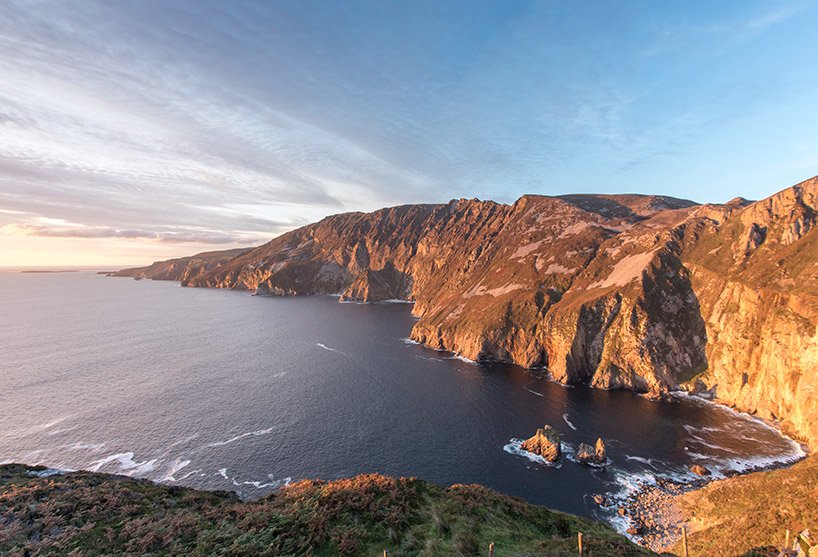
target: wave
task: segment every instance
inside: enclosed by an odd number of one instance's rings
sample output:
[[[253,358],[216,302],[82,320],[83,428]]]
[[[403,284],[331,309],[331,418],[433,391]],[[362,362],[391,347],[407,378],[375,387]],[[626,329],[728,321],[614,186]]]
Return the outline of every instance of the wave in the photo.
[[[655,470],[659,469],[654,463],[654,459],[646,458],[638,456],[634,456],[625,454],[622,455],[628,460],[639,462],[651,467]]]
[[[421,343],[410,338],[402,338],[403,342],[408,345],[420,345]]]
[[[51,436],[63,434],[77,429],[80,427],[79,424],[64,428],[62,428],[50,431],[47,432],[46,435]]]
[[[92,443],[80,442],[76,442],[68,445],[63,446],[62,449],[73,450],[90,450],[96,452],[102,449],[105,445],[105,443]]]
[[[348,356],[348,354],[334,348],[327,346],[322,343],[316,343],[316,346],[328,351],[337,353],[341,354],[345,356]]]
[[[292,480],[291,476],[280,479],[276,479],[269,473],[267,477],[269,481],[245,480],[240,481],[235,478],[228,475],[227,472],[227,468],[220,468],[215,474],[231,482],[234,487],[242,487],[249,486],[258,489],[265,489],[269,488],[276,489],[280,487],[288,485]]]
[[[243,481],[239,482],[233,478],[232,481],[233,485],[238,487],[247,486],[251,486],[260,489],[270,488],[277,489],[280,487],[291,484],[292,478],[288,477],[281,479],[275,480],[272,475],[268,475],[268,478],[273,481],[270,481],[266,483],[262,481]]]
[[[126,475],[140,477],[145,475],[151,472],[155,469],[158,459],[147,460],[140,462],[134,461],[134,452],[127,452],[114,454],[97,461],[92,462],[88,469],[93,472],[99,472],[102,467],[115,462],[119,464],[119,471]]]
[[[212,443],[205,445],[205,447],[218,447],[226,445],[250,436],[260,436],[268,434],[275,430],[277,428],[274,426],[266,429],[243,433],[224,441],[220,441]]]
[[[569,414],[565,413],[562,416],[563,420],[572,430],[576,431],[577,427],[568,419],[568,415]]]
[[[177,482],[175,476],[179,471],[188,466],[192,461],[188,459],[181,459],[177,458],[166,473],[165,477],[164,477],[158,481],[163,482]]]
[[[529,387],[524,387],[525,390],[529,392],[538,396],[542,397],[545,395],[543,394],[538,392],[528,388]]]
[[[480,365],[475,361],[456,353],[446,359],[453,359],[458,360],[474,365]]]
[[[736,454],[735,450],[725,446],[710,442],[704,439],[700,436],[690,433],[690,439],[687,441],[690,443],[700,445],[712,449]]]
[[[26,474],[30,476],[43,478],[52,476],[57,475],[61,475],[71,471],[72,470],[67,470],[52,468],[46,468],[48,469],[37,471],[31,470]]]

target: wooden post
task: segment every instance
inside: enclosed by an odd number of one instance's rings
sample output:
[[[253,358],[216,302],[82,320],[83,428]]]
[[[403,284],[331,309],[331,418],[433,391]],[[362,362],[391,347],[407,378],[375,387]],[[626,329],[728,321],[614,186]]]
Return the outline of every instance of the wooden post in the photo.
[[[489,544],[489,557],[494,557],[494,544],[493,542]]]
[[[388,557],[388,553],[387,549],[384,549],[383,553],[383,557]]]
[[[580,557],[583,555],[583,536],[582,532],[578,532],[578,548]]]
[[[683,552],[683,557],[688,557],[688,550],[687,535],[686,528],[682,526],[682,530]]]
[[[785,533],[785,541],[784,548],[785,550],[790,548],[790,531],[788,528]]]

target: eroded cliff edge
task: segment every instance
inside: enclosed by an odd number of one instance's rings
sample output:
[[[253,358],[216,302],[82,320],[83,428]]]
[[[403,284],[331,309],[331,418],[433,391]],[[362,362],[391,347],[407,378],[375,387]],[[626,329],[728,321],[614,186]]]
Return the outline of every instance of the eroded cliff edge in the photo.
[[[596,387],[661,392],[682,387],[706,393],[746,411],[780,421],[787,432],[813,444],[818,438],[818,378],[814,367],[818,359],[818,243],[815,231],[818,178],[813,178],[755,203],[738,198],[725,205],[703,205],[668,197],[627,195],[524,196],[511,205],[463,199],[440,205],[408,205],[371,212],[336,215],[280,236],[257,248],[204,254],[122,271],[118,275],[181,281],[186,286],[237,288],[270,295],[340,294],[343,300],[374,301],[397,298],[415,300],[414,313],[420,318],[411,333],[412,339],[477,360],[503,360],[529,367],[546,366],[554,379],[565,383],[586,382]]]

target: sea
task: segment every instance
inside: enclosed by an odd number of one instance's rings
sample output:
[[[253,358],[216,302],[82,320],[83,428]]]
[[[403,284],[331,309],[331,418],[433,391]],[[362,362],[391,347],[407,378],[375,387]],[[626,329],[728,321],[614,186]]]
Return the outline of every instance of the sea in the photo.
[[[660,477],[693,482],[688,466],[702,463],[718,477],[789,463],[805,455],[799,445],[759,419],[704,401],[680,395],[659,403],[630,392],[598,390],[579,385],[567,387],[549,380],[547,372],[503,364],[481,364],[415,344],[407,338],[416,319],[408,303],[342,304],[337,297],[259,297],[244,291],[186,288],[172,282],[107,277],[94,271],[30,273],[8,270],[0,272],[0,461],[43,465],[58,470],[86,470],[122,474],[168,484],[215,490],[232,490],[249,499],[265,496],[289,483],[308,478],[335,479],[367,472],[417,477],[440,484],[484,484],[498,491],[564,511],[607,520],[622,530],[613,508],[602,509],[591,500],[596,493],[615,501]],[[555,466],[521,450],[520,442],[547,423],[560,431],[566,456]],[[574,453],[579,442],[592,444],[601,437],[607,446],[608,464],[595,468],[575,461]]]

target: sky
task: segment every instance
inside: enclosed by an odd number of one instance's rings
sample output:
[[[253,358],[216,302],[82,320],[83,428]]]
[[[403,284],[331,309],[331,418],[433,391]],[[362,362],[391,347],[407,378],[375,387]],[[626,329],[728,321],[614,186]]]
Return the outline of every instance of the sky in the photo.
[[[524,193],[640,193],[670,195],[702,202],[723,202],[735,197],[763,198],[818,173],[818,3],[802,1],[625,2],[577,1],[255,1],[4,0],[0,5],[0,266],[90,265],[109,266],[135,265],[208,250],[260,244],[283,232],[336,213],[464,197],[511,202]]]

